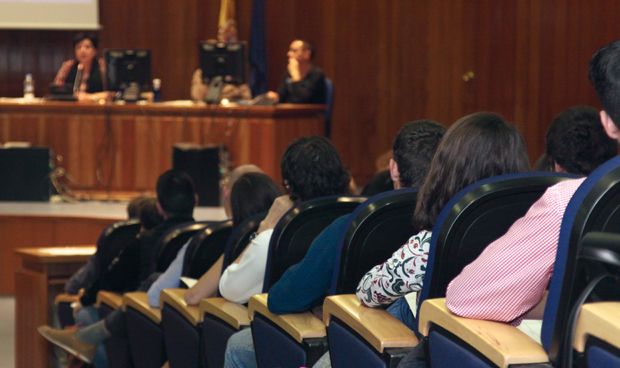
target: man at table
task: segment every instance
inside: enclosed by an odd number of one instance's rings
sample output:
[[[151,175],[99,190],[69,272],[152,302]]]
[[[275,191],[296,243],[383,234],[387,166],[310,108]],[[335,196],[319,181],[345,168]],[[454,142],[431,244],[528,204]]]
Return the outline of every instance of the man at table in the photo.
[[[305,40],[298,39],[291,42],[287,53],[288,61],[287,70],[279,87],[277,92],[271,91],[267,92],[267,97],[280,103],[296,103],[325,104],[327,98],[325,76],[322,70],[312,63],[315,52],[313,46]]]

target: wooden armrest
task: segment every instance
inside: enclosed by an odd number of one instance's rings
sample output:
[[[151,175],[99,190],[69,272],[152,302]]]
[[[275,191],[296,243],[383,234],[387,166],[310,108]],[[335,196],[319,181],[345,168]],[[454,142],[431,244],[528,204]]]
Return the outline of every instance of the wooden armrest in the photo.
[[[270,312],[267,306],[268,294],[260,294],[251,296],[248,307],[248,315],[252,321],[255,313],[259,313],[267,318],[286,332],[300,344],[305,338],[321,338],[326,336],[325,326],[321,320],[309,312],[290,314],[277,315]]]
[[[197,306],[190,306],[185,302],[184,297],[185,293],[188,289],[175,288],[171,289],[165,289],[161,292],[160,297],[160,304],[163,308],[164,303],[178,311],[182,315],[193,325],[196,326],[202,322],[202,315],[199,310]]]
[[[62,293],[57,295],[56,296],[54,300],[54,304],[59,305],[57,304],[64,303],[68,303],[70,304],[74,302],[78,302],[80,297],[79,295],[75,294]]]
[[[247,308],[243,305],[231,302],[223,298],[209,298],[201,300],[199,308],[200,308],[200,314],[204,316],[205,313],[215,316],[228,324],[238,330],[245,326],[249,326],[249,320]]]
[[[123,305],[125,308],[130,307],[143,314],[149,318],[158,325],[161,321],[161,313],[160,309],[150,307],[148,303],[148,296],[146,292],[131,292],[123,295]]]
[[[408,327],[384,310],[379,308],[370,308],[363,306],[354,294],[329,296],[324,300],[323,311],[324,324],[328,326],[332,316],[337,318],[355,331],[381,354],[386,348],[394,348],[415,347],[419,342],[416,336]]]
[[[123,295],[112,292],[106,291],[99,291],[97,294],[96,306],[99,308],[101,304],[105,304],[113,309],[120,309],[123,304]]]
[[[620,302],[598,302],[596,303],[589,303],[582,306],[578,319],[573,347],[580,352],[584,351],[588,336],[593,336],[602,340],[620,349]]]
[[[543,363],[548,361],[548,357],[542,346],[517,328],[505,323],[483,320],[469,319],[456,316],[449,311],[445,304],[445,298],[425,300],[422,306],[419,318],[419,328],[424,337],[428,335],[431,324],[438,325],[463,340],[499,367],[507,367],[514,364]]]

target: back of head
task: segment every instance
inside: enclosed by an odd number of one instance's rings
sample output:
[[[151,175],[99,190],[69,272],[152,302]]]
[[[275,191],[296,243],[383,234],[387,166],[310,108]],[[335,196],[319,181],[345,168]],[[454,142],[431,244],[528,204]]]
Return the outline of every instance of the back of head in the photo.
[[[601,124],[598,111],[592,107],[586,106],[576,106],[562,112],[554,118],[546,136],[546,153],[556,164],[569,173],[586,176],[597,167],[617,155],[618,143],[614,140],[608,137]]]
[[[127,206],[127,211],[128,219],[136,219],[140,218],[140,212],[142,207],[145,202],[149,201],[153,197],[143,196],[145,195],[141,195],[135,197],[130,200]]]
[[[156,190],[157,194],[157,199],[160,205],[161,209],[165,212],[168,217],[183,216],[191,216],[196,202],[196,197],[193,183],[190,177],[185,172],[173,169],[165,172],[159,177]]]
[[[235,167],[224,179],[222,188],[222,195],[223,205],[227,216],[232,218],[232,213],[230,201],[230,198],[232,187],[238,178],[247,173],[254,172],[263,172],[258,166],[251,164],[245,164]]]
[[[418,120],[406,123],[400,130],[394,141],[392,149],[393,153],[393,158],[398,166],[399,180],[402,187],[417,187],[423,182],[433,157],[441,139],[445,133],[445,128],[437,122],[430,120]]]
[[[349,180],[349,175],[345,169],[335,148],[327,138],[316,136],[298,138],[288,147],[283,156],[281,163],[281,170],[285,186],[293,200],[299,200],[304,201],[315,198],[325,196],[343,194],[347,192]]]
[[[524,172],[529,170],[529,166],[527,154],[523,140],[516,128],[510,125],[500,116],[493,113],[481,112],[469,115],[462,118],[449,128],[441,141],[431,163],[428,174],[419,192],[413,220],[414,226],[417,230],[431,230],[441,209],[455,194],[468,185],[484,178],[509,173]]]
[[[604,109],[613,121],[616,126],[620,128],[620,40],[617,40],[599,49],[593,56],[590,62],[589,71],[589,77]]]
[[[230,199],[231,204],[232,216],[234,226],[239,224],[251,216],[263,212],[267,212],[276,198],[282,194],[280,187],[267,175],[255,172],[252,172],[241,175],[235,182],[232,187]]]
[[[157,199],[150,197],[142,197],[144,198],[140,204],[139,217],[141,225],[143,229],[147,230],[151,229],[160,224],[164,220],[157,208]]]

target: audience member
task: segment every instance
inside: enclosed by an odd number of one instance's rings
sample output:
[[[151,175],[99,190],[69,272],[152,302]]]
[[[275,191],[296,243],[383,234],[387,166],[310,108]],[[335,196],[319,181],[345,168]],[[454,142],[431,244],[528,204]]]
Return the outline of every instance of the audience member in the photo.
[[[98,43],[98,37],[92,33],[79,33],[74,36],[73,42],[74,54],[75,58],[64,62],[58,71],[54,80],[54,85],[59,86],[67,85],[72,86],[74,93],[79,100],[98,99],[107,97],[105,93],[100,93],[106,90],[106,65],[103,59],[97,57]]]
[[[330,285],[334,268],[333,262],[340,238],[344,230],[349,216],[343,216],[337,219],[319,234],[312,243],[307,253],[301,261],[287,270],[277,283],[273,285],[269,291],[268,306],[271,312],[279,314],[302,312],[321,305]],[[393,156],[389,165],[394,188],[418,186],[424,176],[436,148],[443,135],[444,128],[437,123],[426,119],[405,124],[401,129],[393,144]],[[247,329],[234,334],[228,342],[225,367],[251,367],[256,366],[251,330]]]
[[[322,70],[311,62],[315,55],[315,51],[312,45],[308,41],[298,39],[291,42],[287,55],[288,58],[287,71],[280,84],[277,92],[269,91],[267,97],[281,103],[304,103],[325,104],[327,99],[325,76]]]
[[[273,202],[282,192],[269,176],[262,173],[249,172],[236,179],[232,187],[230,198],[233,226],[238,225],[246,219],[256,214],[267,211]],[[149,305],[156,308],[160,306],[160,294],[162,290],[179,286],[180,278],[183,272],[183,265],[186,251],[191,241],[188,241],[180,250],[174,260],[162,275],[158,277],[148,290],[148,297]],[[205,297],[214,296],[223,264],[223,256],[221,256],[210,268],[193,288],[188,291],[189,295],[184,298],[193,302],[188,304],[198,304],[199,300]]]
[[[546,139],[546,154],[552,162],[554,171],[571,173],[581,176],[586,176],[598,166],[616,155],[618,150],[618,143],[607,135],[601,124],[599,113],[596,109],[588,106],[575,106],[560,113],[554,118],[547,132]]]
[[[133,246],[128,247],[125,253],[130,252],[139,257],[131,262],[133,268],[137,272],[141,290],[147,290],[153,277],[147,278],[156,271],[158,249],[157,248],[159,238],[168,230],[178,224],[194,221],[192,215],[196,201],[196,197],[193,184],[190,177],[186,173],[176,170],[169,170],[160,175],[156,185],[157,199],[157,209],[164,219],[161,223],[152,228],[141,233],[139,241]],[[107,315],[105,319],[77,331],[58,330],[45,326],[40,326],[38,330],[41,335],[51,342],[88,363],[91,362],[97,345],[112,335],[117,336],[126,336],[126,326],[124,312],[117,310]]]
[[[446,302],[448,309],[459,316],[518,324],[524,316],[541,302],[552,273],[557,248],[562,217],[572,196],[584,179],[566,180],[550,187],[540,199],[532,205],[526,214],[512,225],[507,233],[491,244],[449,284],[446,296]],[[594,54],[590,63],[589,75],[603,108],[600,115],[602,126],[608,136],[616,141],[620,140],[620,75],[617,71],[620,67],[620,39],[603,47]],[[527,316],[533,318],[539,316]]]
[[[431,230],[440,211],[452,196],[471,183],[489,177],[509,173],[523,172],[529,169],[527,154],[522,138],[516,129],[505,122],[502,117],[492,113],[476,113],[460,119],[449,129],[441,142],[431,163],[429,172],[420,189],[413,217],[413,225],[417,232],[385,262],[374,267],[362,277],[356,292],[357,296],[364,305],[372,307],[390,304],[400,298],[400,302],[392,305],[389,311],[413,329],[413,316],[402,296],[408,293],[420,290],[423,283],[431,237]]]
[[[343,166],[335,147],[325,138],[316,136],[298,139],[289,146],[285,152],[281,162],[281,170],[287,195],[279,197],[275,200],[266,217],[260,224],[257,234],[237,260],[226,268],[220,279],[219,290],[223,297],[237,303],[246,303],[251,296],[262,291],[269,242],[275,226],[282,216],[296,203],[319,197],[346,193],[349,181],[349,175]]]

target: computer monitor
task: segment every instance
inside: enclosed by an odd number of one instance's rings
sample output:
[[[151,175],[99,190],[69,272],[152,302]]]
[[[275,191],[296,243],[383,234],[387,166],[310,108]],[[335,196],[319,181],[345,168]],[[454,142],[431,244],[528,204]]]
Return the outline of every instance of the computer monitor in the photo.
[[[200,57],[200,65],[204,80],[212,81],[216,77],[221,77],[225,83],[237,84],[241,84],[245,82],[245,67],[246,63],[245,50],[245,44],[240,42],[231,42],[227,43],[212,41],[203,41],[200,45],[199,53]]]
[[[121,93],[121,98],[126,101],[135,101],[140,99],[140,93],[151,90],[151,59],[150,50],[142,49],[113,49],[105,51],[105,59],[107,67],[107,72],[108,90],[115,91]]]

